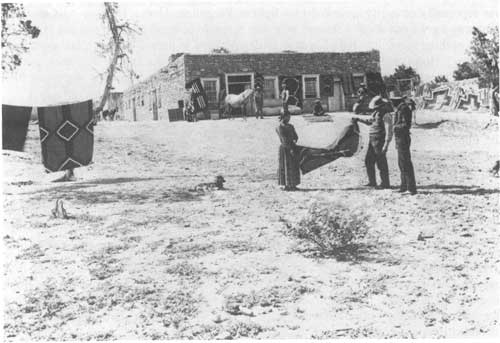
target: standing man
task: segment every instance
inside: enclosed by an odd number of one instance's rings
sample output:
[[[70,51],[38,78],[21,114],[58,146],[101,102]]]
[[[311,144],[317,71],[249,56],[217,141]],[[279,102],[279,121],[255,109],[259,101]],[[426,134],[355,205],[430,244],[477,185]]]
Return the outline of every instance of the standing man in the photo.
[[[398,157],[398,164],[401,176],[401,184],[398,192],[403,193],[408,191],[413,195],[417,193],[416,186],[413,164],[411,160],[410,147],[411,143],[410,132],[412,120],[412,100],[405,97],[402,102],[397,108],[394,117],[394,131],[395,141]]]
[[[290,114],[287,110],[283,115],[280,121],[280,125],[275,129],[278,135],[280,140],[278,167],[278,185],[283,186],[285,191],[292,191],[297,190],[297,187],[300,183],[300,175],[299,162],[296,150],[296,145],[298,138],[298,136],[293,126],[289,123],[290,119]]]
[[[369,183],[365,186],[374,187],[378,189],[390,189],[388,166],[386,156],[388,146],[392,138],[393,132],[392,119],[390,113],[392,110],[392,106],[388,100],[379,95],[370,100],[369,108],[373,111],[372,118],[367,120],[355,118],[355,120],[370,126],[369,135],[369,144],[365,160],[365,164]],[[377,186],[376,180],[375,163],[380,172],[381,184]]]
[[[260,114],[260,118],[263,119],[263,94],[262,87],[259,85],[257,85],[255,89],[254,97],[256,106],[256,118],[258,119]]]
[[[290,96],[288,88],[286,82],[283,82],[282,85],[282,90],[281,94],[283,110],[283,115],[287,113],[288,113],[288,106],[289,96]],[[280,115],[280,120],[282,119],[282,115]]]
[[[491,115],[496,116],[500,115],[499,114],[499,110],[498,91],[498,86],[494,86],[492,82],[490,86],[489,97],[489,103],[490,111]]]

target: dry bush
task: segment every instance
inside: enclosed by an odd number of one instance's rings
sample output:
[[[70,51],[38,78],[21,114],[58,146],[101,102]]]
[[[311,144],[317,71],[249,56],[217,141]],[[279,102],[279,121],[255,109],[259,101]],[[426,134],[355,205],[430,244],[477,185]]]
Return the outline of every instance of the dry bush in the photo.
[[[288,229],[288,233],[302,240],[313,243],[323,254],[334,254],[348,250],[355,251],[358,245],[368,232],[368,215],[360,208],[350,208],[339,202],[324,202],[313,202],[305,216],[300,222],[295,225],[289,225]]]
[[[256,323],[250,322],[245,322],[240,321],[233,323],[229,326],[228,331],[230,339],[250,338],[254,338],[260,333],[264,331],[264,328],[260,325]]]

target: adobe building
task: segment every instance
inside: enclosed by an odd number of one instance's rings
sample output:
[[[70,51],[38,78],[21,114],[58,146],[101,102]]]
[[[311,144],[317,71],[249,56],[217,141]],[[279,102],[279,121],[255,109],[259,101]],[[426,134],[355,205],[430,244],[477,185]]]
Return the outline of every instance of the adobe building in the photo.
[[[224,54],[194,54],[182,53],[171,55],[168,65],[146,79],[124,91],[122,98],[123,103],[121,117],[127,120],[180,120],[173,110],[181,108],[186,93],[185,84],[193,79],[200,78],[208,99],[208,105],[211,113],[219,113],[219,100],[226,94],[238,94],[248,88],[254,88],[256,78],[264,78],[264,107],[278,107],[282,105],[279,97],[282,82],[287,82],[294,105],[302,108],[302,113],[311,113],[315,99],[320,99],[326,111],[350,111],[357,98],[356,93],[360,83],[366,82],[366,72],[380,72],[380,53],[376,50],[362,52],[335,53],[288,53]]]

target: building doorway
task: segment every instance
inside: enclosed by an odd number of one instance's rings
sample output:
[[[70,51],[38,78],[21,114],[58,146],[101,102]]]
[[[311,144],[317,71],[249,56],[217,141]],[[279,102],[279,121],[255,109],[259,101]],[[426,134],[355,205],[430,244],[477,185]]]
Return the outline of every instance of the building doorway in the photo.
[[[254,82],[254,73],[234,73],[232,74],[226,74],[226,94],[234,94],[238,95],[247,89],[253,88]],[[246,116],[254,116],[254,110],[253,101],[249,101],[246,105]],[[241,110],[236,108],[232,114],[238,116],[242,115]]]
[[[132,98],[132,102],[133,116],[133,121],[137,121],[136,106],[136,98],[134,98],[136,97]]]
[[[333,96],[329,98],[329,109],[333,111],[342,111],[345,109],[344,102],[344,97],[342,84],[340,78],[334,78],[333,85]]]
[[[158,110],[157,97],[157,93],[156,88],[154,91],[153,89],[152,95],[153,99],[152,100],[153,120],[158,120]]]

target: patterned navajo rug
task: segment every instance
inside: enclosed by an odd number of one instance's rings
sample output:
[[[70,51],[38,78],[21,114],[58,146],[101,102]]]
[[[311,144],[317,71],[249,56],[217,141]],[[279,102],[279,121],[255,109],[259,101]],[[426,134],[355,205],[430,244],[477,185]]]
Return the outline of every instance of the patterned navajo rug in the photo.
[[[359,128],[357,123],[351,123],[342,130],[342,131],[332,144],[323,149],[306,147],[302,146],[297,146],[297,150],[299,154],[299,163],[302,174],[306,174],[341,157],[351,157],[357,152],[360,145],[360,135]]]
[[[53,172],[89,165],[92,161],[94,139],[93,130],[93,113],[92,100],[66,105],[43,107],[38,108],[39,125],[42,155],[42,161],[47,172]]]

